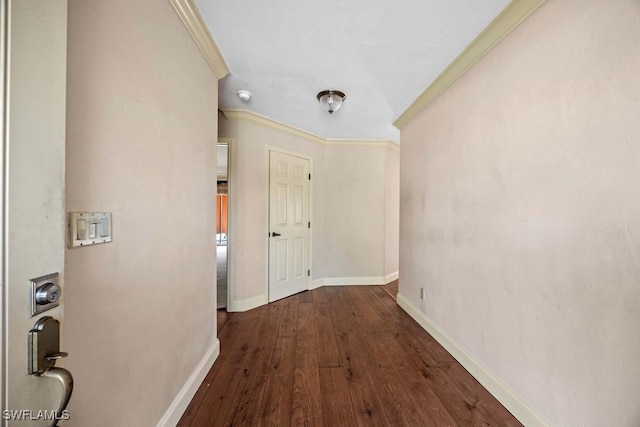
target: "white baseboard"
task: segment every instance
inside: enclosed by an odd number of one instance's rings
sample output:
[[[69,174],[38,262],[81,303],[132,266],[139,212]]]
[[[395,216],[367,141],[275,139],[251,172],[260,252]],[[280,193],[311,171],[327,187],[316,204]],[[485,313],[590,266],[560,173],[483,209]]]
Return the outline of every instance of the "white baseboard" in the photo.
[[[234,300],[230,301],[228,306],[227,311],[232,312],[242,312],[250,310],[266,304],[268,303],[268,296],[264,294],[242,300]]]
[[[386,284],[385,277],[328,277],[323,279],[323,286],[330,286],[353,285],[382,285]]]
[[[338,277],[322,278],[311,281],[308,289],[311,290],[324,286],[339,286],[362,285],[384,285],[398,278],[398,271],[383,277]],[[269,303],[267,295],[259,295],[243,300],[230,301],[226,311],[233,312],[243,312]]]
[[[310,289],[315,289],[324,286],[358,285],[384,285],[398,278],[398,273],[397,271],[384,277],[333,277],[317,279],[312,282]]]
[[[399,272],[397,271],[394,272],[389,274],[385,276],[385,280],[384,278],[385,284],[386,284],[398,279],[399,277]]]
[[[310,285],[309,290],[311,290],[324,286],[324,278],[320,278],[320,279],[313,280]]]
[[[210,347],[192,373],[158,423],[156,427],[175,427],[186,410],[191,401],[220,353],[220,343],[217,338],[215,343]]]
[[[432,320],[416,307],[406,298],[398,293],[397,298],[398,305],[402,308],[428,332],[474,377],[508,410],[522,423],[528,427],[548,427],[552,425],[550,421],[529,403],[522,399],[505,383],[497,377],[487,368],[470,354],[452,337]]]

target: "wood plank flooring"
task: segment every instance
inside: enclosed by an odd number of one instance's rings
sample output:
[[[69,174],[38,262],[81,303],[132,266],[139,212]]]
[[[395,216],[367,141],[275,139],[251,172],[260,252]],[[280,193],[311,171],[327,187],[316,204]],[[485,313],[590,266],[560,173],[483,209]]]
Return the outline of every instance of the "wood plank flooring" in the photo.
[[[396,304],[397,281],[385,286],[325,287],[302,293],[244,313],[218,313],[221,353],[181,419],[179,426],[227,426],[231,425],[294,426],[522,426],[519,422],[494,398],[443,348]]]

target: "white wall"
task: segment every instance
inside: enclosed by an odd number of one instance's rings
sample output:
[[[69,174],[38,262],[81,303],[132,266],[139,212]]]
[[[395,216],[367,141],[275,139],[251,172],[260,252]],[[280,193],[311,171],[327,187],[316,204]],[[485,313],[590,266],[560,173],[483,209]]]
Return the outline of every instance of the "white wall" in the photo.
[[[230,258],[229,269],[231,310],[242,310],[266,303],[268,256],[266,244],[268,209],[268,176],[267,147],[276,147],[313,157],[312,186],[312,279],[315,283],[344,284],[375,281],[382,283],[385,277],[398,270],[388,271],[393,265],[393,258],[397,259],[397,245],[389,242],[399,237],[393,231],[394,215],[387,216],[386,200],[388,194],[393,205],[393,196],[398,197],[398,167],[399,159],[397,150],[386,146],[325,144],[317,138],[308,138],[262,123],[270,119],[261,118],[258,122],[250,120],[220,120],[220,136],[234,139],[230,145],[229,214]],[[395,173],[395,191],[393,185]],[[394,212],[393,206],[388,211]]]
[[[559,426],[639,426],[640,354],[640,266],[640,120],[640,37],[640,6],[636,0],[549,1],[402,130],[401,175],[401,293],[513,390]],[[426,287],[426,302],[419,301],[419,287]]]
[[[10,344],[5,354],[7,358],[8,401],[6,409],[57,410],[61,396],[61,388],[58,381],[27,375],[27,334],[38,318],[48,315],[61,320],[63,313],[62,306],[31,319],[28,310],[28,280],[39,276],[56,272],[61,273],[61,284],[64,289],[64,203],[66,50],[67,0],[38,1],[34,0],[11,1],[10,18],[11,22],[8,97],[9,121],[7,194],[8,200],[8,247],[7,272],[8,298],[7,302],[8,340]],[[51,423],[39,421],[14,422],[24,426],[43,426]]]
[[[113,213],[113,243],[66,251],[66,350],[70,353],[67,365],[75,377],[75,389],[70,406],[72,418],[65,426],[149,426],[158,422],[203,357],[216,344],[215,215],[217,116],[217,79],[168,1],[144,0],[131,1],[71,0],[69,6],[67,129],[67,211],[108,211]]]

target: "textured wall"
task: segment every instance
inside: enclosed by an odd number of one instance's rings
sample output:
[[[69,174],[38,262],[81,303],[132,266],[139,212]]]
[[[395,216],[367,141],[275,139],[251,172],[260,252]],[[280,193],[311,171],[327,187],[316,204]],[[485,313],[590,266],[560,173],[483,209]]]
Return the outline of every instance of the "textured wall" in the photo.
[[[640,37],[640,4],[634,0],[548,1],[402,131],[401,174],[401,292],[521,396],[558,425],[604,426],[639,426],[640,408],[636,397],[640,386],[640,286],[640,120]],[[426,287],[426,302],[419,301],[419,287]]]
[[[125,1],[75,0],[69,1],[67,129],[67,211],[103,210],[113,212],[113,243],[66,251],[67,288],[65,337],[69,368],[77,381],[70,407],[72,418],[68,426],[134,426],[153,425],[160,419],[204,355],[216,342],[215,307],[215,219],[217,114],[217,80],[169,2],[152,0]]]

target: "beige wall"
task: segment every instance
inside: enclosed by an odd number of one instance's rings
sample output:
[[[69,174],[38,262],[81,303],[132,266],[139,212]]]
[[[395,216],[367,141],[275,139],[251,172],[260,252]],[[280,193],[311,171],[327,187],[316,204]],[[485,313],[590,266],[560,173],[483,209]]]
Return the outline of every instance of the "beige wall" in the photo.
[[[229,254],[228,277],[231,284],[229,288],[230,310],[239,311],[267,303],[267,257],[266,236],[268,229],[268,147],[276,147],[313,157],[312,172],[312,256],[311,261],[312,279],[323,277],[324,267],[322,256],[324,249],[322,235],[324,229],[321,221],[324,204],[324,154],[322,146],[303,138],[246,121],[220,119],[220,136],[232,138],[229,151]]]
[[[8,396],[6,409],[27,410],[58,409],[61,393],[60,384],[54,380],[27,375],[27,334],[38,318],[48,315],[61,320],[63,313],[62,306],[31,319],[28,310],[28,280],[37,277],[58,271],[64,279],[64,201],[66,48],[67,0],[38,1],[34,0],[11,1],[10,17],[11,22],[8,94],[9,126],[7,149],[9,162],[6,186],[8,201],[8,250],[6,283],[8,284],[7,301],[8,340],[10,344],[6,352]],[[51,422],[33,421],[15,422],[21,426],[45,426]]]
[[[326,208],[324,213],[326,250],[324,255],[326,266],[325,278],[361,277],[385,277],[385,163],[386,147],[371,147],[328,145],[326,149],[327,168],[326,181]]]
[[[154,425],[162,416],[208,350],[216,345],[215,304],[215,254],[214,201],[216,189],[217,79],[168,1],[143,0],[135,1],[70,0],[69,5],[67,128],[67,211],[99,210],[113,212],[113,243],[66,251],[66,349],[70,354],[67,365],[76,378],[69,426],[133,426]]]
[[[640,419],[637,393],[640,388],[640,310],[640,145],[637,140],[640,133],[640,37],[640,6],[636,0],[548,1],[402,131],[401,174],[401,293],[515,391],[557,425],[604,426],[638,426]],[[419,287],[426,287],[426,301],[421,305]]]
[[[400,198],[399,194],[400,178],[400,150],[393,150],[387,149],[385,155],[385,177],[384,175],[385,200],[385,268],[384,272],[386,277],[397,275],[399,268],[399,213]]]
[[[343,282],[342,278],[353,279],[356,283],[383,284],[396,277],[398,270],[398,214],[399,192],[399,150],[396,146],[354,145],[340,142],[325,145],[326,182],[325,209],[323,213],[325,232],[324,237],[326,250],[323,255],[325,262],[325,280],[327,284],[350,284],[349,280]]]
[[[386,254],[394,251],[397,260],[397,246],[387,243],[386,222],[393,224],[393,216],[386,217],[385,200],[387,194],[398,194],[398,151],[387,147],[329,145],[252,121],[221,119],[220,124],[220,136],[234,139],[230,145],[229,192],[230,220],[229,224],[230,254],[229,270],[231,310],[244,310],[267,302],[267,251],[266,242],[268,210],[267,163],[268,147],[275,147],[313,157],[312,186],[312,278],[316,286],[324,280],[347,284],[348,280],[376,279],[383,281],[385,276],[396,271],[387,271]],[[386,178],[395,173],[396,187],[385,185]],[[389,225],[388,229],[393,236],[393,225]]]

